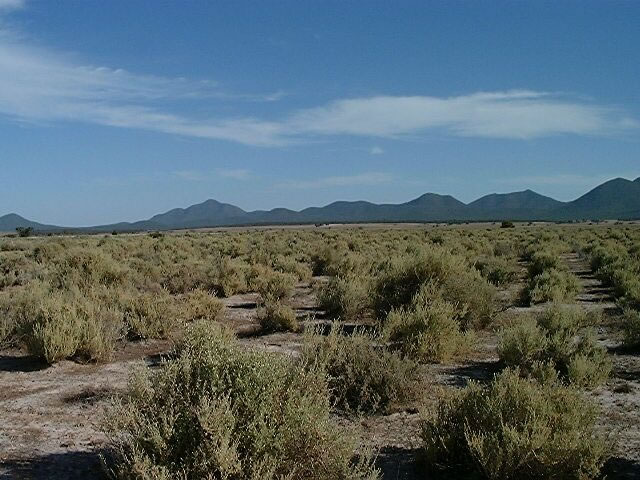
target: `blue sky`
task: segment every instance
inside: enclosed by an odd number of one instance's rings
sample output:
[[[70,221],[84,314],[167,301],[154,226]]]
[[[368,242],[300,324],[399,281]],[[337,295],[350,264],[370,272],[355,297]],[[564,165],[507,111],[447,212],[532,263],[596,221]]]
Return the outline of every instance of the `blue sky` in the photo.
[[[73,226],[142,219],[165,210],[213,198],[249,209],[322,205],[338,199],[401,203],[428,191],[451,194],[466,202],[488,193],[532,189],[562,200],[571,200],[608,178],[640,176],[640,28],[640,2],[632,1],[414,1],[300,1],[0,0],[0,214],[14,212],[38,221]]]

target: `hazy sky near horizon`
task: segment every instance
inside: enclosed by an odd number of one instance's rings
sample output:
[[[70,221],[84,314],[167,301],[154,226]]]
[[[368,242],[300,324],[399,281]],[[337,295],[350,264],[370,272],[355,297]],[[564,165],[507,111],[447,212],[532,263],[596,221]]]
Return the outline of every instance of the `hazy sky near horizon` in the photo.
[[[342,200],[363,199],[376,202],[404,202],[427,192],[451,194],[466,203],[486,193],[531,189],[561,200],[571,200],[610,177],[640,177],[640,1],[304,1],[0,0],[0,215],[13,211],[33,220],[71,227],[147,218],[159,212],[212,198],[248,209],[299,208]]]

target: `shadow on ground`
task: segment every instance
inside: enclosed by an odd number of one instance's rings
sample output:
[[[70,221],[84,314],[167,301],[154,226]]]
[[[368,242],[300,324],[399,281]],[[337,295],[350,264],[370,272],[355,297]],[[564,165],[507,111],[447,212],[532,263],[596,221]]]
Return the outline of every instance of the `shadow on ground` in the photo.
[[[0,372],[30,372],[42,370],[48,367],[48,365],[41,361],[31,356],[13,355],[0,355]]]
[[[636,461],[624,458],[616,457],[612,457],[607,461],[602,470],[602,477],[605,478],[619,480],[636,479],[640,478],[640,463]]]
[[[67,452],[26,459],[5,460],[0,462],[0,480],[47,480],[51,479],[60,480],[83,480],[87,479],[96,480],[106,479],[107,477],[100,460],[100,454],[96,452]]]

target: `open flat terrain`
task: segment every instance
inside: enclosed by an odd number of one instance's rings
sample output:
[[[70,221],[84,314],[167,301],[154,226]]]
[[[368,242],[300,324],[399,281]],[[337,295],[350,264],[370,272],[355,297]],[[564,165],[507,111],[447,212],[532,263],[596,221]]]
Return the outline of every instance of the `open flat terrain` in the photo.
[[[102,432],[103,414],[112,400],[125,392],[129,375],[137,368],[161,369],[163,360],[171,352],[179,333],[173,332],[161,338],[152,338],[118,343],[107,360],[87,363],[65,358],[49,365],[15,344],[0,351],[0,478],[66,479],[99,478],[103,471],[99,456],[108,446],[108,437]],[[374,449],[384,480],[424,478],[417,465],[422,443],[420,435],[420,411],[436,404],[444,391],[463,388],[469,381],[488,382],[503,368],[498,351],[500,328],[506,322],[512,324],[548,308],[549,302],[523,303],[522,291],[527,289],[528,261],[514,257],[512,279],[496,287],[495,323],[476,332],[476,341],[471,350],[450,360],[420,362],[422,398],[407,405],[399,405],[382,414],[354,416],[335,414],[332,419],[343,429],[357,432],[364,446]],[[622,347],[622,311],[612,287],[603,283],[593,270],[586,255],[573,246],[557,257],[563,268],[578,280],[577,292],[554,303],[571,305],[589,313],[596,320],[597,343],[605,348],[612,363],[611,373],[607,381],[583,393],[601,407],[597,428],[611,436],[614,447],[603,471],[610,480],[640,477],[640,357],[635,350]],[[331,281],[330,271],[295,282],[287,300],[299,323],[298,331],[264,332],[260,320],[261,296],[254,291],[232,293],[221,299],[224,306],[216,320],[234,329],[243,348],[289,356],[293,361],[301,355],[304,342],[303,328],[315,325],[329,325],[334,321],[318,299],[319,288]],[[374,233],[361,233],[375,240],[375,231],[380,230],[393,239],[407,229],[407,224],[390,227],[360,226],[351,228],[374,229]],[[369,313],[345,321],[345,331],[359,327],[372,329],[376,324]],[[455,232],[486,232],[485,224],[464,228],[455,226]],[[459,234],[443,227],[447,235],[455,235],[455,239],[445,239],[443,243],[457,241]],[[497,243],[503,232],[494,228],[493,234]],[[137,235],[121,237],[136,243]],[[207,239],[207,233],[198,233],[197,239]],[[271,241],[280,234],[269,231]],[[109,242],[120,242],[119,238],[108,238]],[[69,249],[75,239],[67,239]],[[535,236],[535,229],[526,232]]]

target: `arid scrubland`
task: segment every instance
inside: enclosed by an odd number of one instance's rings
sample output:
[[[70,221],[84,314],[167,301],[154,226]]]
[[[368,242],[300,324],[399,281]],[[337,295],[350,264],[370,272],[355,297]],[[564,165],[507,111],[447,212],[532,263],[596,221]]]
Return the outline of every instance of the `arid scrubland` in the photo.
[[[0,347],[4,352],[20,350],[47,365],[70,360],[80,364],[109,363],[126,344],[166,338],[174,344],[158,367],[135,371],[127,391],[111,399],[102,425],[110,440],[104,447],[105,470],[119,479],[375,479],[384,475],[377,460],[379,454],[353,425],[400,411],[417,415],[422,446],[414,454],[412,479],[451,474],[459,478],[518,479],[597,478],[614,451],[616,428],[608,428],[594,394],[617,372],[613,359],[618,350],[634,356],[640,347],[640,228],[625,225],[588,227],[524,226],[497,228],[316,229],[20,238],[0,237]],[[249,292],[256,295],[253,337],[292,332],[302,345],[295,354],[265,352],[240,341],[226,321],[225,298]],[[433,366],[462,365],[488,349],[494,374],[458,385],[439,384]],[[586,309],[577,299],[584,287],[569,263],[569,254],[588,267],[616,302],[614,309]],[[301,285],[311,288],[318,307],[305,311],[293,306],[293,294]]]

